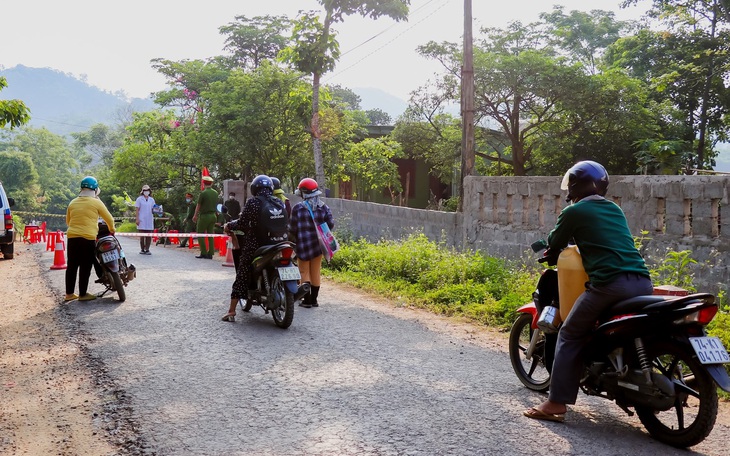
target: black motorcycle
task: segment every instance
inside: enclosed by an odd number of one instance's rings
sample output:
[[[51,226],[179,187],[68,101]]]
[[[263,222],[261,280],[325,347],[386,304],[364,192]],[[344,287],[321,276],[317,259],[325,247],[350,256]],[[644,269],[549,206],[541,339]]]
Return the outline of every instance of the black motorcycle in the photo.
[[[730,378],[723,365],[730,362],[730,356],[719,339],[707,336],[705,328],[719,311],[714,296],[708,293],[686,294],[682,296],[655,295],[635,297],[616,304],[598,321],[594,332],[585,349],[585,370],[579,387],[585,394],[602,397],[613,401],[631,417],[635,412],[646,429],[655,439],[670,445],[683,448],[698,444],[708,436],[715,423],[718,407],[717,386],[730,393]],[[558,259],[557,270],[548,269],[543,273],[531,302],[518,309],[518,316],[511,329],[509,340],[509,352],[513,369],[522,383],[531,390],[545,392],[550,388],[550,375],[560,321],[561,307],[558,279],[561,264]]]
[[[126,298],[125,286],[136,277],[136,270],[133,264],[128,264],[123,250],[121,245],[116,237],[110,233],[106,224],[99,222],[99,232],[96,243],[95,254],[101,270],[100,278],[96,281],[106,287],[105,291],[97,296],[101,297],[110,292],[116,292],[120,302],[124,302]]]
[[[274,321],[277,326],[285,329],[289,327],[293,320],[295,303],[309,291],[309,284],[298,285],[301,276],[295,261],[295,244],[286,241],[261,247],[255,251],[252,263],[252,283],[249,288],[248,299],[238,301],[243,311],[248,312],[254,304],[260,306],[267,314],[271,312]]]

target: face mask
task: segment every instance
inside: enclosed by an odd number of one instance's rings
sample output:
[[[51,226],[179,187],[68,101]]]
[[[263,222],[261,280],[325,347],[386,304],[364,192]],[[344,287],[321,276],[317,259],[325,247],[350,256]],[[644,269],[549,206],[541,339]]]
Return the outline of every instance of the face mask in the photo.
[[[186,201],[188,203],[192,202],[191,201],[191,199],[187,198]]]
[[[150,192],[148,191],[144,191],[143,194],[145,196],[149,196],[150,194]]]
[[[229,200],[234,200],[235,198],[235,197],[231,195],[230,197],[229,195]]]

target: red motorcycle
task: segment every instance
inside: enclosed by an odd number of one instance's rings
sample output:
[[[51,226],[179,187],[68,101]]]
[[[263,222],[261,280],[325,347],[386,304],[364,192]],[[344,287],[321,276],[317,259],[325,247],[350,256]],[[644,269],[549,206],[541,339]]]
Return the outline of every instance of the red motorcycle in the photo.
[[[585,350],[585,369],[580,386],[583,393],[612,400],[631,417],[635,412],[646,429],[655,439],[676,447],[688,447],[698,444],[706,438],[714,427],[718,408],[717,386],[730,393],[730,378],[723,364],[730,363],[730,357],[719,338],[707,336],[705,328],[719,311],[714,296],[708,293],[688,294],[685,290],[682,296],[659,295],[639,296],[618,303],[597,321],[594,333]],[[557,336],[562,320],[566,318],[584,282],[568,283],[561,275],[561,268],[572,273],[573,282],[584,280],[576,270],[575,255],[577,250],[562,251],[557,261],[557,270],[549,269],[543,272],[531,302],[518,309],[518,316],[511,329],[509,341],[509,352],[513,369],[522,383],[531,390],[545,392],[550,388],[550,375]],[[542,243],[532,248],[538,252]],[[567,260],[573,265],[565,266]]]

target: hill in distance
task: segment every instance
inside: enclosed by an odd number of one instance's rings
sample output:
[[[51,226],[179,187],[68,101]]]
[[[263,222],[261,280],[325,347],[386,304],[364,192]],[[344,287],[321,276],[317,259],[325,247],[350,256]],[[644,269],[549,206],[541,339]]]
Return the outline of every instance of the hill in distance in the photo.
[[[19,65],[8,69],[0,69],[0,76],[7,78],[8,86],[0,92],[0,99],[21,99],[31,111],[31,119],[29,125],[35,128],[44,127],[53,133],[65,136],[73,132],[85,131],[98,122],[110,125],[118,124],[121,113],[131,111],[149,111],[157,107],[151,99],[132,98],[128,99],[121,93],[110,93],[93,86],[73,76],[51,68],[33,68]],[[360,88],[352,90],[361,97],[361,106],[364,110],[378,108],[388,113],[394,121],[406,110],[407,102],[377,88]]]
[[[125,99],[122,93],[114,94],[102,90],[72,76],[50,68],[32,68],[19,65],[11,68],[0,70],[0,76],[7,78],[8,86],[0,92],[0,99],[21,99],[31,111],[31,118],[29,125],[35,128],[43,127],[56,134],[65,136],[70,133],[86,131],[94,124],[101,123],[112,125],[119,123],[119,114],[128,111],[148,111],[157,107],[151,99]]]

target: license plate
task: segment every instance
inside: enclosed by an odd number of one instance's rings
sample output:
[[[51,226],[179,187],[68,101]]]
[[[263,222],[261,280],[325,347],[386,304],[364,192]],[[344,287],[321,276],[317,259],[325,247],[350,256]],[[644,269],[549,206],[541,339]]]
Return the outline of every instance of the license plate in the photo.
[[[119,259],[119,255],[117,251],[115,250],[110,250],[112,251],[102,252],[102,262],[107,263],[114,261]]]
[[[279,274],[280,278],[285,281],[293,280],[297,280],[301,279],[300,271],[299,271],[298,267],[283,267],[277,269]]]
[[[699,361],[703,364],[719,364],[730,363],[730,356],[720,340],[716,337],[690,337],[693,348],[698,357]]]

